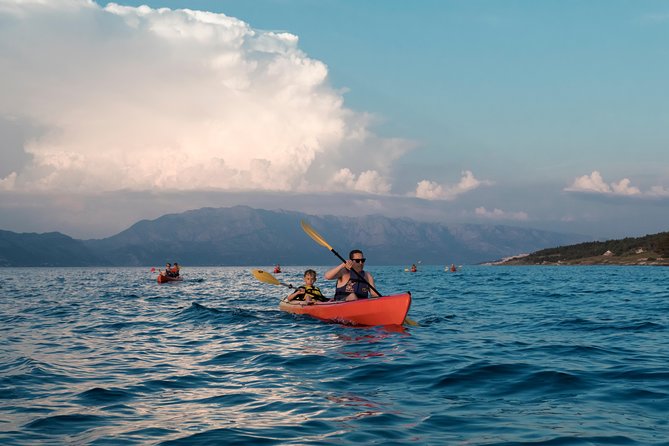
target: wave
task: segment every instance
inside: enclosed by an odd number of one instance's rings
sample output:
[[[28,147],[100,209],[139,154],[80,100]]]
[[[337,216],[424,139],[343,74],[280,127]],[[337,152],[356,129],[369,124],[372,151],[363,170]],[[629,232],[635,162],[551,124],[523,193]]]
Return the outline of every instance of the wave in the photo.
[[[129,400],[135,397],[135,395],[129,392],[119,389],[108,389],[97,387],[95,387],[79,394],[77,397],[81,404],[88,405],[97,405],[115,403]]]
[[[26,424],[24,428],[48,433],[52,435],[57,434],[65,434],[70,435],[85,431],[94,427],[105,425],[109,422],[109,417],[105,417],[88,414],[74,413],[74,414],[50,416],[38,419]]]

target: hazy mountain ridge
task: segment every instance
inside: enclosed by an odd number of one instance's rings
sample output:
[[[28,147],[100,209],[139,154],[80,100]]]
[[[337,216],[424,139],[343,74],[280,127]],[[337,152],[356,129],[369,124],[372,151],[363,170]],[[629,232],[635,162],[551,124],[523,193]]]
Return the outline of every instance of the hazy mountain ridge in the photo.
[[[160,266],[167,261],[177,261],[185,265],[270,265],[275,263],[302,265],[327,265],[337,261],[332,253],[309,238],[300,228],[299,221],[305,219],[344,257],[354,247],[363,249],[371,264],[409,264],[421,260],[424,264],[477,263],[546,247],[583,241],[588,237],[496,225],[450,225],[420,222],[406,218],[394,219],[378,215],[358,217],[315,216],[293,211],[272,211],[237,206],[228,208],[206,208],[165,215],[154,220],[142,220],[116,235],[104,239],[76,240],[61,234],[56,238],[51,234],[18,234],[1,230],[0,245],[0,266]]]
[[[83,241],[77,240],[57,232],[39,234],[33,233],[17,233],[0,230],[0,266],[80,266],[99,265],[103,266],[109,264],[103,257],[98,257],[96,253],[88,248]]]

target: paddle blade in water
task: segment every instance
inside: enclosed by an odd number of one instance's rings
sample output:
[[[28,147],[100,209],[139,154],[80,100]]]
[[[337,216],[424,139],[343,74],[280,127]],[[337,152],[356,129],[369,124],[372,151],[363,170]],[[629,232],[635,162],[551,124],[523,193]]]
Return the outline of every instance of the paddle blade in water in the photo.
[[[266,283],[276,285],[281,285],[281,283],[273,276],[269,273],[262,270],[252,270],[252,274],[260,281]]]
[[[404,323],[411,326],[418,326],[419,324],[415,321],[405,316]]]
[[[323,237],[318,234],[308,223],[303,220],[301,220],[300,224],[303,230],[315,241],[321,245],[332,251],[333,249],[323,238]]]

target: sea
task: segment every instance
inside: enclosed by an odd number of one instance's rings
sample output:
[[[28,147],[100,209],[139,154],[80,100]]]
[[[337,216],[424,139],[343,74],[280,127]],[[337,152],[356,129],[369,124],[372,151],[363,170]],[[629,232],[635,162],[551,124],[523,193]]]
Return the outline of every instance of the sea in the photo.
[[[183,267],[183,282],[159,284],[150,268],[0,268],[0,444],[5,445],[487,445],[669,445],[669,269],[661,267],[611,266],[463,266],[456,272],[445,271],[445,265],[420,265],[417,273],[404,272],[407,265],[375,267],[370,261],[366,268],[374,275],[377,289],[387,295],[411,290],[413,300],[409,316],[418,326],[354,327],[283,313],[278,308],[279,301],[290,289],[257,281],[247,267]],[[299,285],[306,266],[286,267],[275,277],[285,284]],[[317,268],[321,290],[332,295],[334,287],[322,277],[332,263]]]

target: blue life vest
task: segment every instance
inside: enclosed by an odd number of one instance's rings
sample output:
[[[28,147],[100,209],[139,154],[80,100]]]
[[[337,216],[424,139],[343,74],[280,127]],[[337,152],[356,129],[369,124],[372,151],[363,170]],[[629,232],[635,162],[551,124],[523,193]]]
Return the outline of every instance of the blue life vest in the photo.
[[[335,300],[342,300],[351,293],[354,293],[360,299],[365,299],[369,297],[369,285],[364,281],[353,271],[349,271],[350,278],[348,282],[342,286],[335,289]],[[359,273],[366,281],[366,272],[363,271]]]

